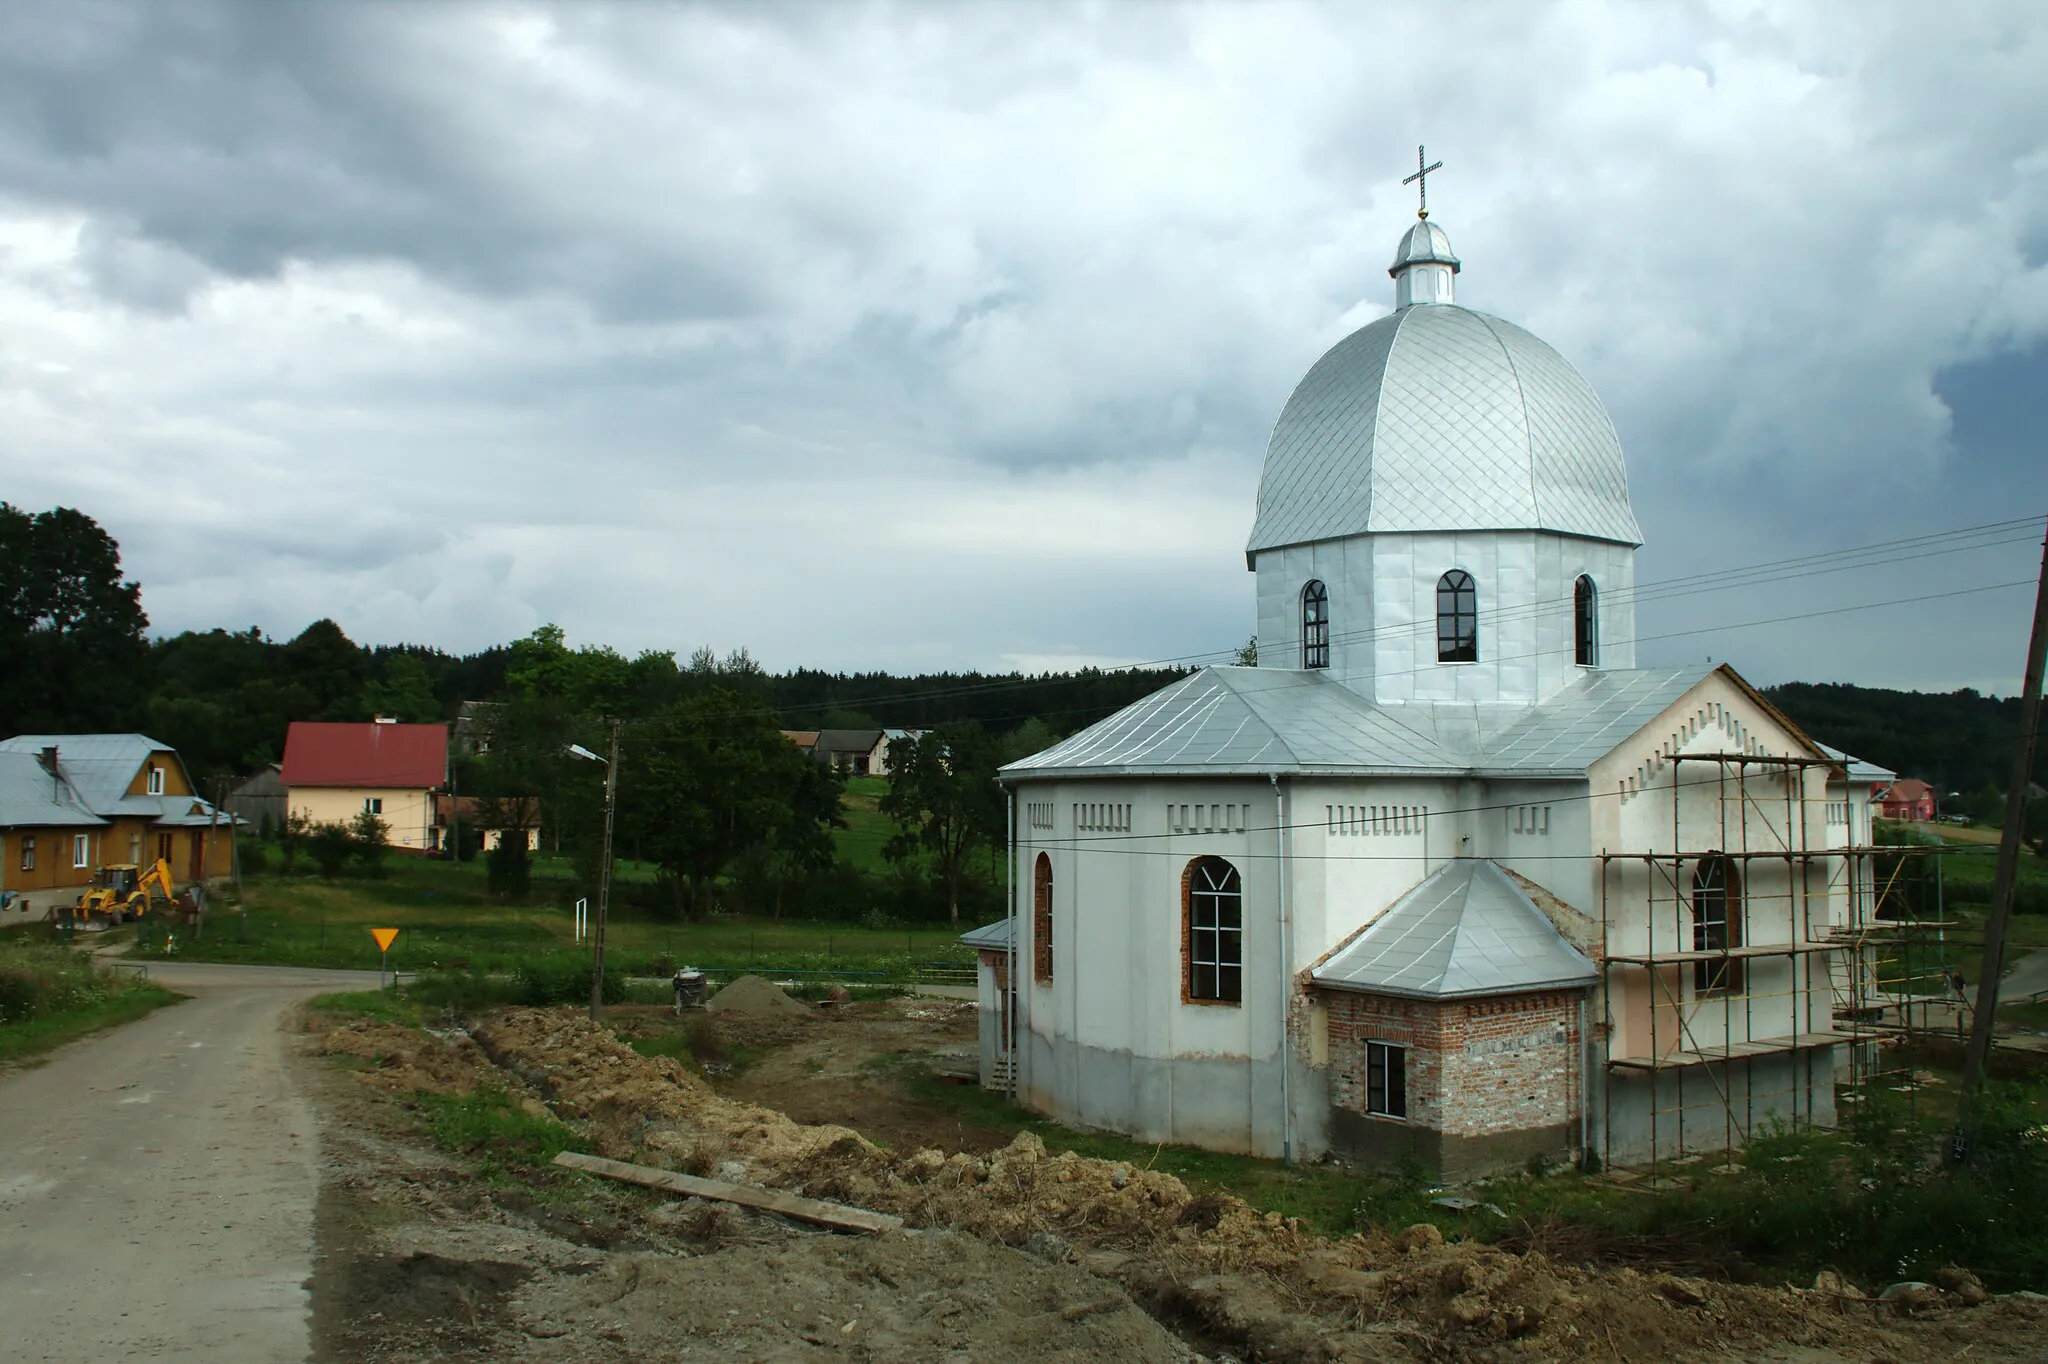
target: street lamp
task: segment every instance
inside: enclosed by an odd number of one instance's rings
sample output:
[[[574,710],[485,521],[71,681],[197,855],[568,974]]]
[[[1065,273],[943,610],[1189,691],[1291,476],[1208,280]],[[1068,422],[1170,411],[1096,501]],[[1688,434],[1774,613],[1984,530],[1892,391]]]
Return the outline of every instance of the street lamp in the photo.
[[[606,764],[605,808],[600,861],[598,902],[593,934],[593,977],[591,991],[590,1016],[593,1021],[601,1020],[606,925],[612,866],[612,850],[618,774],[620,719],[609,720],[610,734],[609,758],[601,757],[580,745],[572,744],[567,751],[573,756]]]

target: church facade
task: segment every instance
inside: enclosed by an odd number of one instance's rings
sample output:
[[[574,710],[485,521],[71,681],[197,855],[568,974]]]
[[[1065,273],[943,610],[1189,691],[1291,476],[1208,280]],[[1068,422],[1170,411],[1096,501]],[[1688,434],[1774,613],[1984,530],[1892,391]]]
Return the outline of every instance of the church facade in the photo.
[[[1859,861],[1879,772],[1813,741],[1727,667],[1636,668],[1634,553],[1640,542],[1617,434],[1589,384],[1557,352],[1521,328],[1454,303],[1459,262],[1443,229],[1423,216],[1401,239],[1392,268],[1396,310],[1339,342],[1303,378],[1275,423],[1246,557],[1257,579],[1259,665],[1206,668],[1003,772],[1012,807],[1010,919],[970,935],[983,956],[984,1080],[1058,1120],[1158,1140],[1285,1158],[1417,1159],[1453,1177],[1542,1158],[1629,1161],[1731,1145],[1764,1120],[1831,1122],[1847,1036],[1837,1029],[1844,934],[1869,912]]]

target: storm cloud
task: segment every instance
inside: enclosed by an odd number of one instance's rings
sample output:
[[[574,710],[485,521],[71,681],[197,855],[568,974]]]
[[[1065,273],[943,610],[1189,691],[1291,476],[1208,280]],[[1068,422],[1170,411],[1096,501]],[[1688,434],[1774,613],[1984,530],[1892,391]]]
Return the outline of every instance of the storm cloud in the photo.
[[[1392,306],[1385,264],[1415,205],[1400,183],[1420,142],[1447,161],[1430,201],[1465,262],[1459,300],[1532,328],[1587,372],[1622,431],[1651,581],[2048,511],[2040,393],[2048,392],[2048,21],[2035,5],[1809,5],[1220,6],[24,3],[0,9],[0,467],[10,502],[82,507],[119,537],[158,630],[254,623],[283,634],[330,614],[358,639],[476,648],[558,620],[574,639],[628,649],[747,646],[773,667],[1013,667],[1214,655],[1252,629],[1242,551],[1267,432],[1293,384],[1324,348]],[[1703,635],[1684,631],[2031,578],[2038,545],[2021,534],[1994,548],[1644,605],[1645,661],[1725,656],[1752,677],[2013,689],[2030,605],[2023,588]]]

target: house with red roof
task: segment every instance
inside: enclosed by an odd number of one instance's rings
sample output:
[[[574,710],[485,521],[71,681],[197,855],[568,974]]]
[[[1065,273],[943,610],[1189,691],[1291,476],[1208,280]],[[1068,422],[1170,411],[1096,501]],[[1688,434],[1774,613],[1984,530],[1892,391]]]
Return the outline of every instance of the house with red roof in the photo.
[[[424,854],[437,846],[435,793],[448,785],[448,727],[444,724],[404,724],[381,719],[366,723],[291,722],[280,772],[288,812],[314,823],[350,823],[366,812],[385,822],[393,848]]]
[[[1933,788],[1922,779],[1906,778],[1895,782],[1879,796],[1881,817],[1888,820],[1922,822],[1935,820],[1936,815],[1936,798]]]

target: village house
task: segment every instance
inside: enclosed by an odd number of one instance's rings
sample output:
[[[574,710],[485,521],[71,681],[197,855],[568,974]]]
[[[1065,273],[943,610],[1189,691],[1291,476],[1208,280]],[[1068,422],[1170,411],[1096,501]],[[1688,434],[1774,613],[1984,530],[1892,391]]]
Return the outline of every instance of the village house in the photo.
[[[282,779],[282,764],[272,762],[264,765],[228,791],[226,805],[237,817],[266,837],[274,837],[284,823],[288,811],[287,790]]]
[[[16,893],[2,921],[44,917],[52,904],[73,904],[103,866],[166,862],[175,883],[200,882],[232,874],[234,818],[199,797],[181,758],[172,748],[139,733],[66,735],[20,735],[0,742],[0,889]]]
[[[853,776],[886,775],[886,736],[882,729],[825,729],[818,732],[811,754],[817,761]]]
[[[1937,805],[1935,792],[1927,782],[1916,778],[1905,778],[1892,783],[1880,796],[1882,818],[1893,821],[1914,822],[1928,822],[1936,819]]]
[[[435,796],[435,827],[429,845],[432,850],[440,850],[445,847],[458,821],[461,828],[471,830],[480,829],[480,818],[486,813],[484,806],[477,798],[440,793]],[[535,821],[525,829],[525,842],[530,853],[540,849],[541,831],[538,823],[539,803],[528,797],[524,802],[531,810]],[[477,845],[487,852],[497,849],[504,837],[504,830],[494,827],[484,827]]]
[[[392,848],[424,854],[438,847],[435,797],[448,783],[448,727],[444,724],[404,724],[382,719],[365,723],[291,722],[281,769],[289,813],[313,824],[353,822],[366,813],[384,822]]]
[[[1035,1110],[1076,1125],[1260,1156],[1419,1162],[1450,1178],[1546,1159],[1634,1162],[1735,1145],[1764,1123],[1832,1123],[1835,1077],[1852,1036],[1838,1024],[1849,934],[1869,917],[1870,790],[1888,775],[1815,742],[1726,666],[1637,667],[1634,600],[1637,530],[1618,436],[1590,385],[1560,354],[1525,330],[1452,301],[1460,263],[1440,225],[1423,217],[1400,240],[1393,266],[1395,310],[1339,342],[1312,367],[1281,411],[1266,456],[1245,562],[1256,577],[1258,667],[1208,667],[1002,772],[1011,802],[1010,919],[970,935],[1002,1020],[984,1035],[984,1077]]]

